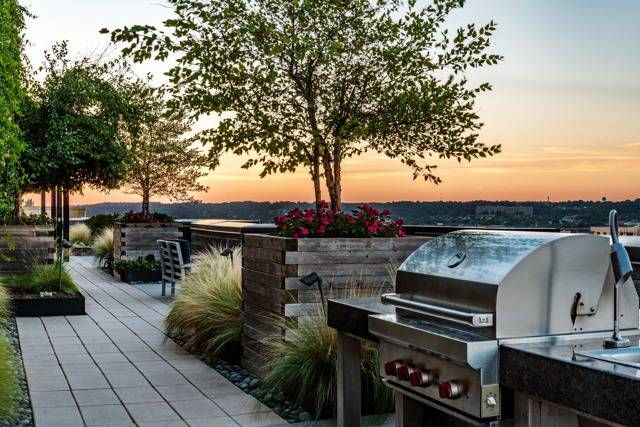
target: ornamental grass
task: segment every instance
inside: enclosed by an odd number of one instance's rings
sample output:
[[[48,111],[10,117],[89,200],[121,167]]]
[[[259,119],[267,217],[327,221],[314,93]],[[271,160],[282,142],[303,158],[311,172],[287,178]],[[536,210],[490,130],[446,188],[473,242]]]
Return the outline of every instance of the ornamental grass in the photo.
[[[25,273],[14,274],[6,277],[5,281],[7,286],[16,291],[25,293],[38,294],[42,292],[61,292],[67,294],[74,294],[79,292],[77,286],[70,275],[66,267],[62,266],[62,271],[60,271],[60,266],[56,263],[52,264],[35,264],[31,266],[29,271]]]
[[[109,269],[113,268],[114,255],[113,254],[114,247],[113,236],[113,228],[104,228],[97,236],[93,245],[93,253],[98,263]]]
[[[0,420],[6,419],[10,417],[14,414],[17,404],[17,399],[19,391],[14,363],[14,354],[9,342],[4,334],[0,332]]]
[[[91,245],[92,241],[92,233],[90,228],[86,224],[80,223],[74,225],[70,227],[69,232],[69,238],[71,243],[78,244]]]
[[[184,348],[216,357],[238,349],[242,328],[241,252],[239,248],[233,250],[233,262],[228,258],[220,255],[220,248],[213,247],[196,255],[190,272],[182,282],[180,292],[174,301],[165,321],[166,332],[180,335],[185,339]]]
[[[11,314],[9,296],[6,287],[0,282],[0,322]]]
[[[297,323],[288,324],[285,340],[278,336],[271,339],[269,359],[271,364],[270,370],[265,378],[264,383],[267,388],[276,391],[281,391],[296,404],[312,414],[315,419],[331,418],[336,416],[337,394],[337,331],[329,326],[322,305],[308,305]],[[363,412],[371,414],[383,414],[393,411],[393,395],[390,389],[382,383],[379,373],[379,352],[374,344],[363,341],[361,347],[361,371]],[[362,292],[353,291],[361,296]]]

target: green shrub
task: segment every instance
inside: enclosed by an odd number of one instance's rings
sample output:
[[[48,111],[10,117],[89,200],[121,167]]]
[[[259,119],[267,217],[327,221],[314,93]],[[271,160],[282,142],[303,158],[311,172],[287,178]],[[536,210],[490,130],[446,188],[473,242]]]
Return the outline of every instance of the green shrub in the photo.
[[[92,241],[92,233],[90,228],[86,224],[81,223],[72,225],[70,228],[69,231],[69,238],[72,243],[77,243],[87,245],[91,245]]]
[[[0,332],[0,420],[7,419],[13,415],[17,405],[18,389],[14,363],[14,353],[6,337]]]
[[[5,286],[0,282],[0,323],[2,320],[10,315],[10,302],[7,290]]]
[[[280,391],[310,413],[317,419],[334,417],[336,413],[337,391],[337,334],[335,329],[328,327],[323,309],[319,308],[306,308],[305,319],[299,324],[288,325],[286,340],[276,336],[271,341],[270,360],[271,366],[264,382],[265,386],[275,392]],[[379,375],[379,355],[376,345],[363,341],[361,349],[361,373],[364,409],[365,413],[387,413],[393,410],[393,394],[382,382]]]
[[[60,292],[68,294],[78,293],[78,289],[76,285],[64,265],[62,267],[62,272],[60,277],[59,264],[36,264],[31,267],[30,272],[8,276],[5,281],[8,286],[19,292],[38,294],[41,292]],[[61,288],[59,286],[61,276]]]
[[[114,223],[117,221],[119,214],[99,214],[91,217],[84,221],[84,222],[91,230],[93,236],[96,236],[105,229],[109,228],[113,228]]]
[[[113,265],[114,257],[113,252],[114,248],[113,237],[113,228],[104,228],[96,238],[93,245],[93,253],[98,262],[108,269],[113,269]]]
[[[195,256],[191,273],[182,281],[180,293],[175,299],[165,322],[167,331],[185,336],[185,348],[207,353],[216,356],[238,346],[242,329],[242,318],[241,261],[239,249],[234,250],[234,263],[225,257],[221,256],[219,248],[212,248]]]
[[[139,256],[136,260],[120,260],[114,263],[114,269],[120,273],[127,271],[154,271],[160,269],[160,262],[155,260],[149,260]]]

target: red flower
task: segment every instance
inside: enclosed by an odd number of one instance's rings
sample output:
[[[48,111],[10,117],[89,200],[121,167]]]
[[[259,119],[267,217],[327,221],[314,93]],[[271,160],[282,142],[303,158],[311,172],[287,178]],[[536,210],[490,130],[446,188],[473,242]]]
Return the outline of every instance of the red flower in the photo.
[[[309,235],[309,230],[306,228],[302,228],[300,231],[300,235],[305,236]]]

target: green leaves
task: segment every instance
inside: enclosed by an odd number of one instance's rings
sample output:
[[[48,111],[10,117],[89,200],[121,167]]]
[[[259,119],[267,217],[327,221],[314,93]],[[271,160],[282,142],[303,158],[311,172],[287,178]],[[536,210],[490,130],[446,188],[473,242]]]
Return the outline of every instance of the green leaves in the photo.
[[[440,181],[433,173],[435,166],[424,162],[432,155],[466,161],[499,153],[499,146],[485,146],[477,141],[481,124],[474,110],[477,94],[491,89],[487,83],[474,88],[464,79],[467,69],[497,64],[501,57],[489,52],[491,36],[497,27],[493,21],[481,26],[470,24],[450,34],[444,26],[449,12],[464,5],[463,0],[436,0],[422,8],[413,1],[383,0],[327,0],[323,1],[223,0],[213,2],[201,0],[171,0],[176,17],[165,22],[166,32],[141,24],[111,32],[112,41],[124,44],[123,53],[136,61],[163,60],[171,54],[177,61],[167,72],[171,83],[167,89],[172,98],[169,106],[175,111],[186,111],[193,120],[208,114],[222,114],[219,126],[199,133],[198,138],[210,148],[211,166],[216,166],[221,153],[255,154],[244,166],[263,166],[262,175],[308,167],[315,182],[323,175],[334,207],[339,208],[340,200],[342,159],[371,150],[399,159],[413,169],[414,177],[421,176],[434,184]]]

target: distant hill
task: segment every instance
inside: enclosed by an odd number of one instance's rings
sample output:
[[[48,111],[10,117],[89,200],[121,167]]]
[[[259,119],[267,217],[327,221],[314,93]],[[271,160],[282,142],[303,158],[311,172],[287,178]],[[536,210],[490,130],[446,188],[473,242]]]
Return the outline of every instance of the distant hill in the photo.
[[[555,227],[587,227],[597,225],[606,225],[609,211],[614,208],[618,210],[622,222],[627,224],[640,223],[640,198],[633,201],[614,202],[570,201],[553,203],[539,202],[484,201],[457,202],[453,201],[437,202],[413,202],[409,201],[378,203],[374,201],[370,204],[381,209],[389,209],[395,217],[403,218],[408,224],[467,225],[483,225]],[[245,202],[206,203],[151,203],[151,210],[165,213],[178,218],[193,219],[215,218],[220,219],[249,219],[264,222],[272,222],[274,217],[282,214],[296,207],[302,209],[313,206],[309,203],[297,202]],[[530,215],[476,215],[476,206],[508,206],[531,207],[534,212]],[[100,203],[85,206],[89,216],[101,213],[114,213],[140,209],[140,203]],[[361,203],[344,203],[344,210],[352,210]]]

